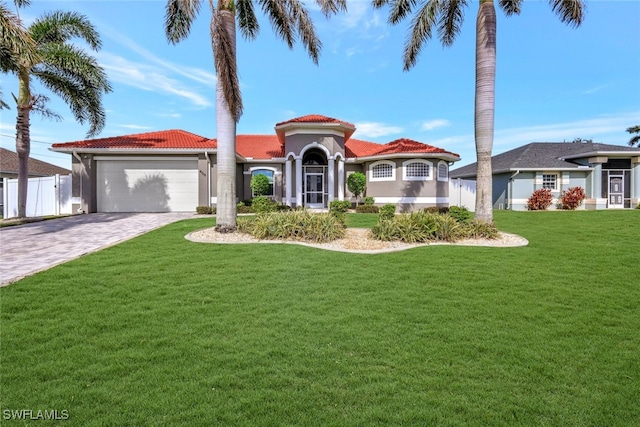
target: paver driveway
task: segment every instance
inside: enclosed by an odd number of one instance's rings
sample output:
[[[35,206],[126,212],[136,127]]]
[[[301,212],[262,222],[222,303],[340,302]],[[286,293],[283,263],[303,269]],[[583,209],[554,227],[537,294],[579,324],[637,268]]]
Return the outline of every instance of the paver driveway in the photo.
[[[70,260],[129,239],[178,220],[196,217],[194,213],[133,213],[121,214],[98,213],[94,214],[79,215],[9,227],[0,228],[0,286],[4,286],[22,278]]]

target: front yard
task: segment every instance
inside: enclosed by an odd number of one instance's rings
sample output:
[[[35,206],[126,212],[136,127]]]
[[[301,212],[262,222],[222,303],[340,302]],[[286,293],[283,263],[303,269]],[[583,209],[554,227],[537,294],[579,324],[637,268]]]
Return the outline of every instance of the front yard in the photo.
[[[638,252],[640,211],[495,212],[499,229],[524,236],[531,244],[518,248],[434,246],[381,255],[346,254],[292,245],[220,245],[191,243],[183,238],[188,232],[211,225],[212,219],[185,220],[28,278],[0,290],[2,340],[0,350],[2,425],[23,425],[9,411],[67,411],[66,426],[141,425],[351,426],[360,425],[580,425],[633,426],[640,418],[640,297]],[[374,217],[348,216],[349,226],[373,225]]]

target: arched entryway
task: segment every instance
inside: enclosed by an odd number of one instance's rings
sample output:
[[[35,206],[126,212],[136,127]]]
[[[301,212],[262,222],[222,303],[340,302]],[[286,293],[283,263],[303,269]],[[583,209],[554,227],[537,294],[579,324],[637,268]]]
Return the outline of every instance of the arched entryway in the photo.
[[[328,160],[325,153],[321,149],[314,148],[305,152],[303,156],[302,163],[303,193],[304,206],[313,209],[321,209],[327,207],[328,197],[328,189],[329,187],[327,170],[328,164]]]

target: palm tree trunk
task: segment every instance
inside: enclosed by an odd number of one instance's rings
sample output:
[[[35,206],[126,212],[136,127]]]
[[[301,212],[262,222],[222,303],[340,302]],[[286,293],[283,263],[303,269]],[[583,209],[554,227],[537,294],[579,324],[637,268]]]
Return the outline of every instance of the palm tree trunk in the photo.
[[[217,137],[217,213],[216,230],[220,232],[234,232],[236,228],[237,205],[236,198],[236,122],[227,102],[220,78],[219,77],[216,86],[216,115]],[[236,42],[235,19],[233,11],[225,8],[220,8],[212,13],[219,13],[218,19],[221,19],[229,37],[233,60],[236,60]]]
[[[476,219],[482,222],[493,223],[492,178],[492,169],[491,160],[494,130],[495,90],[496,46],[496,14],[493,0],[481,0],[477,17],[476,32],[476,82],[475,105],[475,139],[477,159],[477,187],[475,213]]]
[[[28,190],[28,161],[30,153],[30,121],[31,99],[28,73],[21,71],[19,74],[19,93],[17,105],[16,140],[16,151],[18,155],[18,217],[22,218],[26,216],[26,206]]]

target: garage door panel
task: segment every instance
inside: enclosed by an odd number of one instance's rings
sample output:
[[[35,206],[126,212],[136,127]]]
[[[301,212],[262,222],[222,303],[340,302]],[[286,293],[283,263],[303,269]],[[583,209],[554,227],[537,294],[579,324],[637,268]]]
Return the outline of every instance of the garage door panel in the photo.
[[[194,211],[198,201],[198,173],[196,160],[102,160],[97,163],[97,178],[98,212],[158,212],[181,211]]]

